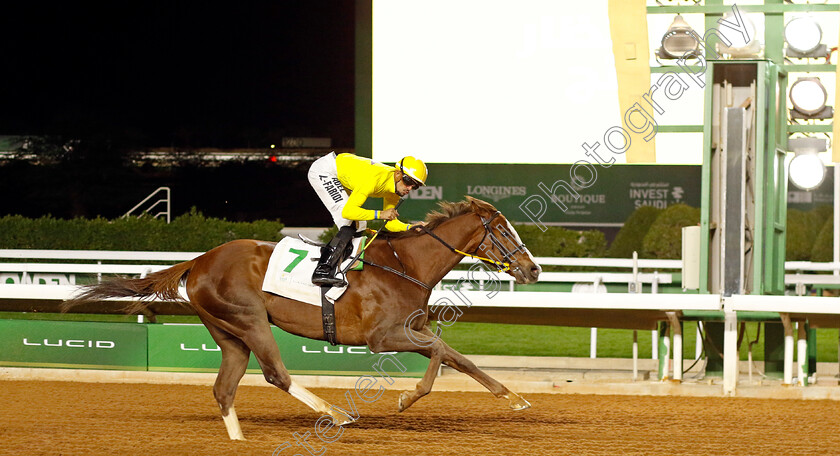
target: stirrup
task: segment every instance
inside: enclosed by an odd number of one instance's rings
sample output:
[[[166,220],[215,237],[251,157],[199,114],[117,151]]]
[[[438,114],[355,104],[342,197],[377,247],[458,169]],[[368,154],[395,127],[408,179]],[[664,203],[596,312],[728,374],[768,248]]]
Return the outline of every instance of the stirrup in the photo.
[[[331,276],[319,277],[312,277],[312,283],[319,286],[326,286],[339,287],[339,288],[347,286],[347,282],[343,279],[336,277]]]
[[[320,286],[324,286],[343,287],[347,285],[345,280],[336,276],[336,268],[326,263],[317,265],[316,267],[311,280],[313,284]]]

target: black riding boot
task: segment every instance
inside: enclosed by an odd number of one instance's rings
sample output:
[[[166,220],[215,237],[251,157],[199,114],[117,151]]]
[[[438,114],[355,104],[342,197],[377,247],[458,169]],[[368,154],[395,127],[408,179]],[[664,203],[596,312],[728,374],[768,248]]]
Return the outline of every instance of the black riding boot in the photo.
[[[336,270],[341,260],[348,245],[351,241],[355,233],[355,228],[352,226],[345,226],[340,228],[336,236],[331,240],[329,244],[321,249],[321,256],[312,277],[312,283],[319,286],[325,286],[325,285],[342,287],[346,285],[346,281],[341,278],[335,277]]]

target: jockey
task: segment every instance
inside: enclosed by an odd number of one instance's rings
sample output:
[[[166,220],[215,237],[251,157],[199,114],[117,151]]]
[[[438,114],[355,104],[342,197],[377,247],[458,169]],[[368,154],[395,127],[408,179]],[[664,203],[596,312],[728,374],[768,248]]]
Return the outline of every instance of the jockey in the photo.
[[[308,173],[308,180],[333,217],[334,222],[339,229],[338,233],[321,251],[321,256],[312,278],[313,285],[346,286],[344,279],[335,277],[337,267],[343,252],[352,239],[357,230],[365,230],[367,220],[388,220],[384,227],[390,231],[406,231],[412,226],[398,220],[397,203],[412,190],[424,185],[428,174],[426,166],[422,161],[410,156],[404,157],[392,167],[348,153],[337,154],[331,153],[313,162]],[[368,197],[383,198],[383,210],[369,210],[361,207]]]

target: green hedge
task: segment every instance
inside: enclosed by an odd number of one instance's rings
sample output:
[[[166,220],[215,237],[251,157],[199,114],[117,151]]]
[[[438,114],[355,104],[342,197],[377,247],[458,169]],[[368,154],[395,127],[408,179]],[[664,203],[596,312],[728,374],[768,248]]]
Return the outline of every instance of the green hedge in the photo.
[[[631,256],[633,250],[638,250],[643,258],[679,258],[681,251],[681,227],[699,224],[699,210],[683,205],[674,205],[664,211],[649,207],[640,207],[627,220],[608,251],[608,256],[620,258]],[[786,261],[831,261],[832,243],[832,222],[833,206],[823,205],[806,212],[795,209],[787,209]],[[649,235],[652,229],[656,232]]]
[[[832,261],[830,253],[826,253],[826,249],[831,252],[833,209],[832,205],[821,205],[807,212],[795,209],[788,209],[787,213],[786,244],[786,261]],[[827,224],[830,228],[825,228]]]
[[[804,220],[808,229],[807,234],[811,241],[815,240],[827,220],[833,218],[833,206],[825,204],[817,207],[805,213],[805,218]]]
[[[102,218],[88,219],[79,218],[67,220],[47,216],[35,219],[15,215],[0,217],[0,248],[116,250],[187,251],[205,251],[231,240],[247,238],[274,241],[281,239],[281,221],[260,220],[252,222],[236,222],[206,217],[193,208],[190,212],[176,218],[169,225],[162,220],[145,217],[110,220]],[[663,210],[642,206],[632,214],[619,232],[608,253],[612,257],[629,257],[635,249],[645,258],[679,258],[681,247],[681,227],[699,224],[699,210],[685,205],[675,205]],[[807,212],[792,209],[788,210],[787,260],[831,261],[831,242],[832,229],[831,206],[823,206]],[[550,227],[544,232],[534,225],[514,225],[523,241],[535,256],[590,257],[603,257],[607,252],[604,234],[598,230],[574,231],[559,227]],[[328,241],[336,231],[334,226],[320,237]]]
[[[786,239],[786,252],[785,259],[788,261],[810,261],[812,245],[816,235],[811,233],[810,227],[807,221],[807,213],[803,211],[795,209],[787,209]]]
[[[810,260],[816,262],[828,262],[833,261],[833,217],[828,217],[824,223],[815,240],[811,252],[811,256]]]
[[[259,220],[252,222],[236,222],[206,217],[193,208],[190,212],[176,218],[168,225],[164,220],[147,217],[109,220],[103,218],[87,219],[79,218],[67,220],[47,216],[36,219],[31,219],[15,215],[0,218],[0,249],[56,249],[119,250],[180,251],[205,251],[232,240],[245,238],[276,241],[282,238],[280,231],[284,225],[278,221]]]
[[[668,259],[680,259],[682,246],[682,227],[700,225],[700,209],[691,207],[684,204],[675,204],[662,211],[650,228],[644,238],[642,251],[640,257],[645,258]]]
[[[632,213],[625,222],[623,226],[618,232],[609,249],[608,256],[614,258],[631,258],[634,251],[641,253],[643,249],[643,244],[644,238],[650,228],[663,210],[650,206],[641,206]]]
[[[534,256],[543,257],[585,257],[594,258],[603,257],[606,252],[606,240],[603,232],[596,230],[579,231],[566,229],[561,227],[547,227],[546,231],[542,231],[536,225],[522,225],[516,224],[514,227],[522,240]]]

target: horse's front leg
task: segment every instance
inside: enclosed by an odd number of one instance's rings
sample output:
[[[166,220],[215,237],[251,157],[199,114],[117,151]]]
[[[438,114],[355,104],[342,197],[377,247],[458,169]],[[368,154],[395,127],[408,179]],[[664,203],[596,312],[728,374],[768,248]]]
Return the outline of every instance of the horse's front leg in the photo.
[[[394,333],[392,337],[386,337],[374,344],[369,344],[375,352],[388,351],[408,351],[422,354],[430,359],[430,363],[423,377],[414,390],[404,392],[400,395],[399,404],[399,410],[403,411],[419,399],[430,392],[442,362],[475,379],[497,397],[504,397],[509,399],[511,409],[520,410],[530,407],[529,403],[519,395],[509,390],[503,385],[479,369],[470,361],[438,338],[426,327],[419,331],[410,330],[413,340],[409,340],[405,332],[401,331]]]
[[[440,339],[439,341],[445,348],[442,362],[448,366],[468,375],[481,384],[497,397],[503,397],[509,400],[509,405],[512,410],[522,410],[530,408],[531,404],[517,393],[513,392],[478,368],[474,363],[458,352],[450,347]]]

